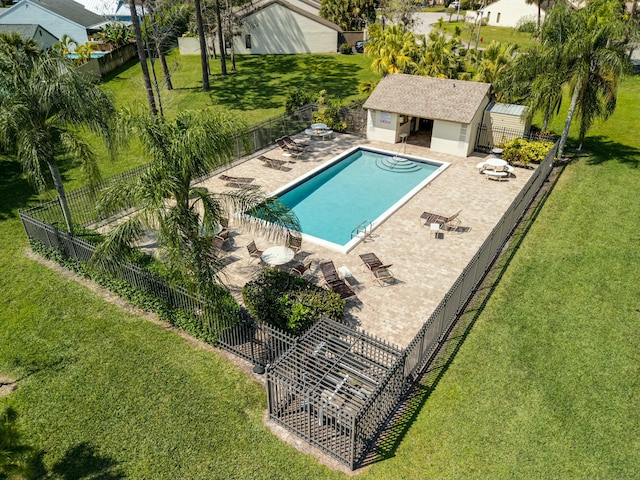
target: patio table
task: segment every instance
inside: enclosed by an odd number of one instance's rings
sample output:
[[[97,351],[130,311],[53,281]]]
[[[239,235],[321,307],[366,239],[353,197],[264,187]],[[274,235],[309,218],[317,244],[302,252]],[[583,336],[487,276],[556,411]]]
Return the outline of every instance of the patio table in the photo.
[[[288,247],[284,246],[278,246],[274,247],[271,247],[265,250],[262,255],[261,258],[265,263],[271,266],[278,266],[283,265],[294,259],[295,253],[293,250]]]

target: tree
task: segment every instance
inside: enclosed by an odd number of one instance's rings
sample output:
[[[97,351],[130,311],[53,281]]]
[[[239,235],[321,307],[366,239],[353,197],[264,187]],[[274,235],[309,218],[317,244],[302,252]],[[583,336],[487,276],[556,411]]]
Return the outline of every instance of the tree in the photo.
[[[207,57],[206,40],[204,26],[201,3],[200,0],[194,0],[196,21],[197,31],[199,39],[202,76],[203,83],[202,90],[205,91],[210,91],[209,74],[209,67]]]
[[[400,25],[392,25],[382,30],[380,25],[376,24],[371,26],[369,33],[369,40],[365,47],[365,54],[373,58],[371,67],[374,72],[378,74],[384,75],[396,73],[412,73],[416,66],[416,59],[418,52],[418,47],[415,34]]]
[[[93,131],[105,140],[109,150],[114,151],[112,121],[116,110],[109,96],[87,77],[78,72],[69,61],[52,51],[33,57],[22,54],[20,63],[7,70],[3,67],[0,71],[0,83],[3,87],[0,91],[0,144],[15,152],[28,178],[41,191],[47,186],[45,167],[49,170],[60,204],[68,231],[73,234],[73,225],[57,160],[63,156],[79,160],[87,177],[91,183],[99,178],[96,157],[82,134],[88,130]],[[0,35],[0,58],[3,50],[4,36]],[[6,58],[1,58],[0,67],[9,64]]]
[[[131,12],[132,22],[135,34],[136,44],[139,59],[141,66],[146,94],[150,112],[153,116],[157,115],[157,109],[153,92],[147,61],[147,57],[144,46],[142,33],[135,3],[135,0],[128,0],[129,7]]]
[[[378,6],[378,0],[322,0],[319,13],[321,17],[333,22],[344,30],[349,31],[362,31],[367,25],[375,22],[376,16],[376,9]]]
[[[580,121],[579,150],[582,146],[586,133],[596,119],[606,120],[615,110],[619,82],[624,73],[631,70],[631,64],[625,53],[623,42],[625,24],[621,3],[616,0],[592,0],[583,9],[573,12],[560,3],[553,8],[553,14],[557,10],[560,17],[557,22],[567,26],[569,36],[562,44],[562,53],[567,62],[567,76],[572,95],[567,118],[558,149],[558,156],[562,155],[574,113],[578,114]],[[555,21],[555,15],[551,15],[551,22]]]
[[[152,159],[147,170],[139,177],[123,181],[106,191],[99,202],[99,210],[106,214],[119,212],[132,204],[137,207],[135,212],[111,231],[96,252],[97,262],[124,256],[146,230],[151,230],[157,234],[160,255],[175,271],[179,272],[189,288],[206,296],[215,295],[214,284],[218,283],[218,274],[223,266],[212,243],[212,238],[202,232],[214,232],[222,217],[231,218],[234,212],[246,212],[260,204],[267,220],[282,227],[281,233],[285,233],[291,229],[300,230],[295,216],[274,199],[267,199],[256,187],[234,192],[211,192],[194,187],[194,180],[232,161],[235,152],[236,136],[244,128],[236,118],[222,113],[184,111],[179,113],[174,121],[168,121],[162,118],[129,114],[124,117],[126,128],[138,136]],[[261,223],[246,220],[246,224],[252,228],[260,228]]]
[[[544,0],[526,0],[527,5],[528,4],[536,4],[538,10],[537,15],[537,25],[539,31],[541,24],[541,5]]]
[[[513,60],[515,51],[517,50],[517,45],[493,41],[488,46],[481,54],[480,61],[476,75],[474,76],[474,80],[493,84],[501,73],[507,69]]]
[[[415,73],[422,75],[439,78],[457,79],[459,73],[462,69],[462,60],[457,52],[460,46],[460,41],[456,36],[449,38],[432,29],[429,35],[429,42],[423,42],[418,58],[417,66]]]

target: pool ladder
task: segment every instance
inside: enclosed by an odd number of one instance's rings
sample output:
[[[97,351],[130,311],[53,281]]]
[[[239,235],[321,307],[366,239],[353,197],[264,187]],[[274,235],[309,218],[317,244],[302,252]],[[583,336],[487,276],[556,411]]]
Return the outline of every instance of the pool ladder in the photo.
[[[369,220],[365,220],[355,228],[353,229],[351,233],[351,237],[352,239],[356,237],[360,234],[363,233],[363,239],[370,235],[372,231],[372,222]]]

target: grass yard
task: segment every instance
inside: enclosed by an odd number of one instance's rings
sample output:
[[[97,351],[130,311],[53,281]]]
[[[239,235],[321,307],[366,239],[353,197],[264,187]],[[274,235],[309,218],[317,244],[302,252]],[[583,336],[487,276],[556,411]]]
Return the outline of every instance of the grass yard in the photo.
[[[488,26],[482,26],[480,32],[481,41],[478,45],[479,49],[485,47],[493,41],[497,41],[501,43],[510,43],[517,44],[523,47],[534,44],[535,42],[530,33],[523,33],[511,28]],[[448,15],[444,15],[443,27],[439,31],[449,35],[453,35],[456,26],[461,28],[461,41],[464,46],[470,45],[470,48],[475,48],[477,26],[461,21],[457,21],[448,22]]]
[[[640,353],[637,340],[640,336],[640,287],[637,278],[640,207],[640,141],[636,135],[640,113],[635,93],[640,87],[640,76],[623,82],[617,113],[607,123],[594,127],[585,145],[586,154],[568,167],[522,242],[513,241],[507,267],[488,302],[468,312],[445,349],[445,354],[412,399],[409,411],[396,425],[380,452],[384,459],[368,468],[359,479],[487,478],[634,478],[640,470]],[[175,334],[106,302],[90,290],[25,257],[26,240],[16,210],[38,201],[14,161],[0,158],[0,374],[19,379],[17,390],[0,400],[0,407],[11,405],[21,414],[19,424],[29,444],[42,451],[44,463],[56,478],[210,479],[215,478],[348,478],[321,465],[275,438],[262,423],[266,402],[265,390],[216,352],[201,349]],[[199,105],[197,84],[193,84],[182,100]],[[64,170],[70,186],[80,185],[75,165]],[[362,56],[328,56],[355,62],[362,61]],[[115,81],[124,92],[130,77]],[[552,127],[559,132],[564,118],[558,118]],[[113,171],[128,166],[120,162],[110,165]]]
[[[225,108],[244,118],[250,124],[255,124],[284,112],[284,104],[287,90],[293,87],[303,88],[315,93],[325,89],[329,96],[349,102],[363,97],[357,89],[360,82],[379,78],[370,69],[371,59],[361,54],[347,55],[261,55],[236,57],[237,73],[221,76],[219,60],[211,60],[211,91],[202,93],[200,57],[196,55],[181,56],[176,48],[167,58],[172,75],[173,91],[163,93],[162,100],[165,115],[170,116],[184,109]],[[139,63],[136,63],[108,78],[105,88],[113,93],[119,106],[128,106],[138,103],[143,108],[147,109]],[[227,68],[230,73],[231,63],[227,60]]]

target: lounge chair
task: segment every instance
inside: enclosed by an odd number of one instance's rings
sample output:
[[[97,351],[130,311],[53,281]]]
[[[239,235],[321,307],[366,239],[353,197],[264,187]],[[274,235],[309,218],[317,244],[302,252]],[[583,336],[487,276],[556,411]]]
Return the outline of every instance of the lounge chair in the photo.
[[[361,254],[360,257],[366,267],[372,274],[375,280],[379,285],[383,286],[387,283],[393,281],[394,276],[390,269],[393,264],[383,264],[377,256],[373,253],[369,253],[365,254]]]
[[[226,182],[225,186],[230,187],[236,188],[240,188],[246,186],[250,184],[254,181],[254,178],[246,177],[235,177],[224,175],[219,175],[219,179]]]
[[[286,153],[291,154],[289,155],[299,156],[304,150],[304,148],[288,144],[282,139],[277,139],[276,142],[281,149]]]
[[[286,161],[268,158],[268,157],[262,155],[257,158],[264,163],[267,167],[279,170],[283,170],[285,166],[288,162]]]
[[[296,275],[300,277],[303,277],[308,270],[310,269],[311,265],[311,261],[308,261],[308,262],[304,264],[300,264],[295,266],[290,269],[290,274],[292,275]]]
[[[285,136],[281,138],[289,147],[294,148],[302,149],[302,150],[306,149],[309,145],[309,144],[301,142],[298,142],[294,140],[289,136]]]
[[[225,243],[227,243],[228,245],[229,240],[229,236],[223,237],[225,236],[216,235],[213,240],[213,246],[215,250],[223,250],[224,248]]]
[[[302,238],[300,236],[288,235],[287,240],[287,247],[288,247],[293,250],[296,254],[300,252],[302,250],[301,246],[302,242]]]
[[[431,224],[438,224],[441,229],[454,230],[460,225],[460,221],[458,217],[462,210],[460,210],[452,215],[448,217],[428,212],[423,212],[420,217],[421,220],[424,220],[424,226],[431,226]]]
[[[354,297],[356,294],[339,276],[334,264],[332,261],[320,263],[320,269],[325,283],[328,288],[339,295],[343,299]]]
[[[255,243],[256,242],[252,240],[247,246],[247,249],[251,258],[256,258],[261,259],[262,255],[264,251],[258,249]]]

